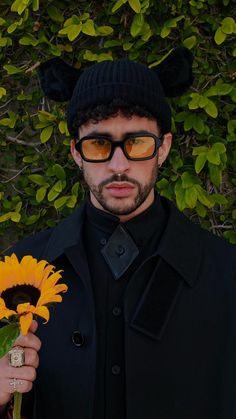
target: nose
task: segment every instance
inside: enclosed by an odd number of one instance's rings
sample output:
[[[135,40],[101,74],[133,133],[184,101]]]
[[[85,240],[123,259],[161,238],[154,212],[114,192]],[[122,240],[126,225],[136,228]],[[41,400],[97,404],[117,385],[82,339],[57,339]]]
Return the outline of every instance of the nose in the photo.
[[[128,171],[130,166],[129,160],[127,159],[122,150],[120,147],[116,147],[113,155],[111,159],[108,163],[108,169],[114,173],[124,173]]]

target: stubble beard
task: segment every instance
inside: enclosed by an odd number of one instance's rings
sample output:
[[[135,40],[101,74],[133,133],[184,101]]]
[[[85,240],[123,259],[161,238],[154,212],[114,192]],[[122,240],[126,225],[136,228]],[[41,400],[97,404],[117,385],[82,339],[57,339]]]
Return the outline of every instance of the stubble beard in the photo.
[[[124,174],[120,176],[114,175],[108,179],[102,182],[97,186],[93,184],[88,175],[84,171],[84,179],[90,191],[104,210],[114,215],[120,216],[124,215],[128,215],[132,213],[140,207],[145,201],[154,187],[158,177],[158,165],[156,164],[153,168],[149,182],[143,185],[136,180],[131,178]],[[115,198],[118,204],[109,203],[109,200],[105,199],[103,191],[105,186],[113,182],[120,182],[125,181],[130,183],[134,185],[137,189],[137,193],[132,202],[126,205],[122,204],[122,199],[123,201],[127,198]]]

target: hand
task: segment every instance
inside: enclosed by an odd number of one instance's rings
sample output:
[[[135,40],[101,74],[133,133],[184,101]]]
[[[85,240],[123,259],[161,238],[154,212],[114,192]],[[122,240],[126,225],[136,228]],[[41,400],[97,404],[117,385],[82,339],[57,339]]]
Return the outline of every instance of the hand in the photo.
[[[20,346],[24,348],[25,356],[25,362],[24,366],[18,367],[13,367],[9,365],[9,358],[8,354],[0,359],[0,408],[7,404],[11,399],[15,390],[20,393],[24,393],[28,392],[32,389],[33,383],[36,377],[36,370],[39,364],[39,359],[38,352],[41,346],[41,342],[39,338],[34,334],[36,332],[38,325],[34,319],[27,335],[25,336],[20,335],[15,341],[14,346]],[[15,378],[14,387],[11,384]]]

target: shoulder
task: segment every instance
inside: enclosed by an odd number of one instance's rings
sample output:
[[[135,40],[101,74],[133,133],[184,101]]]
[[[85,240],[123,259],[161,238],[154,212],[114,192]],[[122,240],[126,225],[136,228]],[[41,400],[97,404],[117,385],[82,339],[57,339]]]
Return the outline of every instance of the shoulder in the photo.
[[[29,254],[36,258],[41,258],[46,245],[48,242],[52,234],[54,229],[52,228],[51,228],[29,236],[24,238],[16,243],[5,252],[4,255],[9,255],[13,253],[14,253],[20,258],[21,258],[25,255]]]
[[[20,258],[28,254],[29,254],[38,259],[45,257],[45,251],[48,247],[50,243],[51,245],[56,247],[64,243],[69,245],[71,240],[75,238],[76,232],[79,228],[79,226],[82,222],[83,217],[81,216],[83,213],[82,206],[74,211],[72,214],[62,220],[57,226],[37,233],[24,238],[8,249],[4,253],[4,255],[9,255],[14,253]]]
[[[179,234],[178,242],[181,238],[188,243],[191,249],[195,245],[195,250],[207,255],[208,259],[212,257],[217,263],[217,260],[222,261],[222,259],[231,260],[236,266],[236,246],[231,244],[224,239],[201,227],[200,225],[193,222],[189,219],[181,212],[180,212],[172,202],[164,198],[162,198],[164,204],[168,210],[171,221],[170,222],[174,231]]]

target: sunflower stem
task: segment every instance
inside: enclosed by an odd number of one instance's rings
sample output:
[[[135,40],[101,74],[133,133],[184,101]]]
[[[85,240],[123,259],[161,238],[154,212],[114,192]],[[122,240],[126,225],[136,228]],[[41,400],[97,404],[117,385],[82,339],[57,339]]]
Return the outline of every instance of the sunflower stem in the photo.
[[[21,419],[21,411],[22,397],[22,393],[16,392],[14,394],[14,402],[13,415],[13,419]]]

